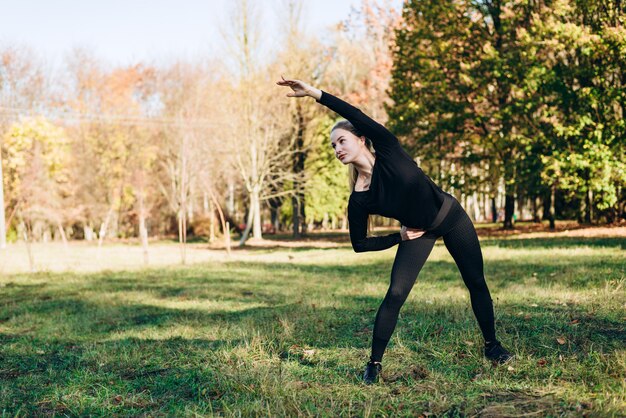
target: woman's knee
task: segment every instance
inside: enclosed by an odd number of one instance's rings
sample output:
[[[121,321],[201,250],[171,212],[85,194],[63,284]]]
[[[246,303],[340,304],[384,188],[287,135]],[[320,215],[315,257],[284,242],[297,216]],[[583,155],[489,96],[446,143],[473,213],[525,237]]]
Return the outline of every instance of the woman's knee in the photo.
[[[406,300],[408,296],[408,292],[398,288],[390,288],[387,293],[385,298],[385,302],[386,302],[388,306],[399,309],[403,304]]]
[[[485,279],[482,274],[478,275],[471,276],[467,278],[464,275],[463,279],[466,286],[470,292],[488,292],[488,287]]]

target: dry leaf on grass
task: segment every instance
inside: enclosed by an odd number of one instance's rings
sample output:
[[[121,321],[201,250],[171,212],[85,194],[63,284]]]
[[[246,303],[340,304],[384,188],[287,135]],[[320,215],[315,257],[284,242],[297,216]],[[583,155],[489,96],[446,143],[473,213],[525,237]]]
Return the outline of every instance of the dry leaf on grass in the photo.
[[[566,339],[563,337],[557,337],[556,340],[560,345],[562,345],[566,344]]]

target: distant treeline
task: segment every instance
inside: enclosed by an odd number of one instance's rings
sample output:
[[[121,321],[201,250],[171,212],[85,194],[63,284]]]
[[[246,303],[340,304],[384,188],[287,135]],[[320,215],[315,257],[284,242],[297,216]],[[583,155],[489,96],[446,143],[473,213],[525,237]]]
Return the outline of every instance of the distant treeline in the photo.
[[[547,219],[574,218],[584,222],[615,222],[624,216],[626,174],[624,109],[626,104],[626,7],[617,1],[511,1],[425,0],[405,2],[403,10],[392,10],[387,2],[365,1],[343,22],[316,37],[304,33],[301,2],[290,0],[285,11],[281,46],[268,59],[256,46],[265,41],[247,1],[235,2],[228,31],[229,59],[209,56],[157,66],[146,63],[112,68],[82,49],[70,53],[61,71],[52,72],[40,58],[23,46],[0,47],[0,126],[4,220],[9,240],[87,239],[140,236],[145,246],[149,237],[175,234],[185,243],[188,232],[213,239],[227,227],[241,234],[241,241],[270,232],[290,231],[297,237],[312,228],[345,228],[348,185],[346,168],[335,160],[327,136],[336,116],[311,100],[289,100],[274,82],[282,75],[305,80],[354,104],[395,132],[423,170],[444,188],[457,196],[474,219],[500,221],[513,228],[515,218]],[[389,220],[375,219],[378,224],[390,225]]]

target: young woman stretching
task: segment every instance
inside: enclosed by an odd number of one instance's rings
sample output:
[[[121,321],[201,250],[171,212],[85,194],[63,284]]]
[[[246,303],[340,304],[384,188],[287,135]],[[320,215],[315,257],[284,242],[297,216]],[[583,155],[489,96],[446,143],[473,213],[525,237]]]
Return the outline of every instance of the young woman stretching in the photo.
[[[337,157],[343,164],[350,164],[356,172],[356,180],[348,204],[348,217],[351,243],[356,252],[377,251],[399,244],[391,274],[391,283],[375,319],[371,357],[366,366],[363,378],[366,384],[375,383],[382,368],[381,363],[384,352],[396,325],[400,309],[412,288],[437,239],[442,236],[445,245],[455,261],[470,293],[471,305],[485,340],[485,357],[497,363],[504,363],[513,356],[496,340],[492,300],[484,277],[482,253],[475,229],[469,217],[455,198],[438,187],[417,165],[401,146],[397,138],[384,127],[348,103],[298,80],[283,79],[276,84],[290,87],[293,91],[287,97],[310,97],[347,119],[339,122],[332,128],[330,138]],[[401,221],[401,232],[381,237],[367,237],[368,214],[377,214]],[[372,144],[376,154],[370,149]]]

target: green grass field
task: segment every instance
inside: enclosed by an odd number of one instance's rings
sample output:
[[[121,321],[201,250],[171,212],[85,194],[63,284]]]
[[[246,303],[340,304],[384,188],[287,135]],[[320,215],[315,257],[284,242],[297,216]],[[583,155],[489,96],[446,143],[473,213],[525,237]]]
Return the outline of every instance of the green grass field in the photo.
[[[247,256],[183,266],[91,272],[5,273],[0,277],[0,410],[3,416],[59,415],[240,416],[556,416],[625,416],[626,410],[626,240],[622,238],[562,238],[482,239],[487,278],[494,300],[499,338],[518,358],[507,365],[494,367],[482,357],[482,340],[458,271],[442,244],[437,245],[401,313],[399,324],[384,358],[383,382],[367,387],[359,382],[369,351],[374,316],[386,290],[395,249],[379,253],[354,254],[350,248],[251,250]]]

